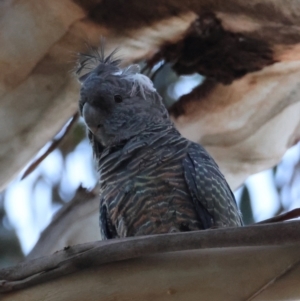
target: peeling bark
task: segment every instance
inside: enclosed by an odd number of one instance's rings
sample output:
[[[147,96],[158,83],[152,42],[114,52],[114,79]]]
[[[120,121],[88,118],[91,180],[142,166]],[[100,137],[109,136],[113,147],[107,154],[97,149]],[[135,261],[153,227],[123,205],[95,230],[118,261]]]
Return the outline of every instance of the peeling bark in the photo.
[[[181,66],[188,66],[188,72],[192,72],[196,61],[197,70],[216,80],[216,86],[209,95],[184,104],[179,118],[175,119],[175,124],[184,135],[204,144],[216,159],[234,189],[241,184],[247,176],[277,163],[285,150],[299,138],[299,119],[292,126],[293,110],[299,110],[296,104],[292,105],[291,99],[297,97],[300,37],[300,8],[297,1],[276,2],[269,0],[250,2],[239,0],[222,1],[207,0],[182,2],[178,0],[143,2],[132,0],[125,1],[57,1],[33,0],[28,2],[12,1],[1,1],[0,27],[5,28],[1,37],[0,66],[2,71],[0,77],[0,127],[5,130],[1,132],[0,166],[1,170],[0,183],[2,189],[9,182],[43,145],[53,137],[77,109],[78,86],[70,72],[74,65],[74,53],[85,50],[86,40],[93,46],[98,46],[100,34],[107,37],[107,51],[121,45],[120,55],[125,58],[124,65],[144,58],[150,60],[167,46],[176,53],[175,60],[171,55],[170,59],[178,73],[186,73]],[[190,54],[188,43],[193,26],[200,46]],[[216,115],[223,128],[212,132],[209,125],[203,127],[201,120],[215,120]],[[263,98],[259,105],[265,108],[256,118],[249,118],[249,111],[257,110],[257,98]],[[273,121],[277,118],[278,122],[288,120],[284,135],[275,135],[279,124]],[[266,95],[265,82],[273,86],[274,94]],[[275,97],[276,107],[272,106],[266,113],[270,97]],[[223,104],[219,106],[219,100],[224,97]],[[231,85],[224,87],[220,81]],[[271,150],[267,145],[277,145]],[[192,110],[199,115],[187,113]],[[247,126],[240,121],[247,120]],[[239,103],[233,106],[232,101]],[[186,132],[191,127],[191,133]]]
[[[191,25],[185,34],[183,39],[175,43],[168,43],[161,48],[161,50],[148,61],[148,65],[153,66],[159,61],[164,60],[172,64],[172,67],[177,74],[184,75],[198,73],[223,84],[231,84],[233,80],[243,77],[245,74],[263,69],[264,67],[275,63],[274,56],[271,46],[266,41],[248,36],[247,34],[235,33],[225,30],[219,18],[213,13],[205,13],[200,15]]]
[[[171,114],[178,129],[184,136],[205,146],[208,151],[213,155],[233,189],[239,187],[250,175],[274,166],[280,161],[286,150],[292,146],[300,140],[300,80],[300,62],[282,63],[267,67],[262,71],[249,74],[229,85],[208,82],[193,91],[188,95],[182,97],[171,109]]]

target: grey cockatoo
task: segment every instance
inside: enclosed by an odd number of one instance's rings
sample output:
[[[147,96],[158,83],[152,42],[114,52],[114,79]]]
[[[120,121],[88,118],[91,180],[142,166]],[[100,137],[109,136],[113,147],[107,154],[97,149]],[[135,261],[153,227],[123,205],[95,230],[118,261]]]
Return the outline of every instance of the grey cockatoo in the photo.
[[[88,133],[98,164],[100,179],[100,226],[103,239],[184,231],[191,231],[216,227],[242,226],[242,220],[233,195],[223,175],[215,162],[203,147],[182,137],[171,121],[167,110],[149,78],[139,73],[139,65],[132,65],[124,69],[119,68],[120,61],[113,58],[114,52],[106,58],[102,50],[91,55],[81,54],[77,71],[81,85],[79,108],[88,129]]]

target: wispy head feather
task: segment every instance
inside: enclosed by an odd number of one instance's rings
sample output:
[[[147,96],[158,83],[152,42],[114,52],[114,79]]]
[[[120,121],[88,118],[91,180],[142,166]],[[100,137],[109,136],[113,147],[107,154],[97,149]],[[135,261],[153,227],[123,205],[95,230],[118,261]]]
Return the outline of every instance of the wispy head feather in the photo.
[[[102,41],[99,49],[94,47],[88,46],[89,50],[89,53],[79,53],[78,56],[79,58],[77,63],[77,67],[75,72],[80,82],[83,82],[97,67],[101,66],[105,67],[105,65],[110,73],[114,72],[119,69],[119,65],[121,61],[120,59],[115,59],[114,56],[117,52],[118,48],[114,49],[107,57],[105,57],[104,50],[104,42]]]
[[[156,90],[153,85],[152,81],[146,76],[142,74],[138,73],[134,74],[125,76],[127,77],[125,78],[133,82],[132,90],[131,91],[131,96],[136,95],[139,90],[142,95],[144,99],[146,96],[145,94],[148,92],[155,92]]]
[[[82,83],[92,74],[96,74],[104,80],[107,78],[115,77],[120,80],[123,80],[131,82],[132,88],[130,92],[130,96],[135,96],[139,91],[144,99],[147,93],[155,92],[156,90],[153,85],[152,81],[146,76],[140,73],[140,69],[139,65],[134,64],[127,67],[123,69],[119,67],[122,60],[113,58],[118,50],[118,48],[114,49],[106,58],[104,52],[104,44],[101,40],[101,45],[99,49],[91,47],[89,47],[90,52],[88,54],[80,53],[78,62],[77,67],[75,72],[78,77],[78,80]]]

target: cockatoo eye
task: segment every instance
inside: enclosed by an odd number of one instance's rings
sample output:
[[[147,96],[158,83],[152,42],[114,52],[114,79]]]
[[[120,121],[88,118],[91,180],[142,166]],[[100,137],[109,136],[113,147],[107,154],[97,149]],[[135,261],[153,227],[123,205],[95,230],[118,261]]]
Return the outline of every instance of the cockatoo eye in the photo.
[[[123,100],[122,96],[120,95],[114,95],[114,99],[116,103],[121,103]]]

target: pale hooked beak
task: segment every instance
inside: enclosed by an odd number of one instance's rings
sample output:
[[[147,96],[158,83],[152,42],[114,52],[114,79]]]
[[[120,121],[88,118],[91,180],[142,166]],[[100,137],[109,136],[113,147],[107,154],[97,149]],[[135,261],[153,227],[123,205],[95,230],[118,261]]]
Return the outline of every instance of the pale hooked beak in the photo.
[[[95,135],[96,135],[97,131],[103,126],[101,125],[103,124],[99,123],[99,114],[98,109],[86,102],[83,107],[82,111],[82,115],[87,126],[91,132]]]

